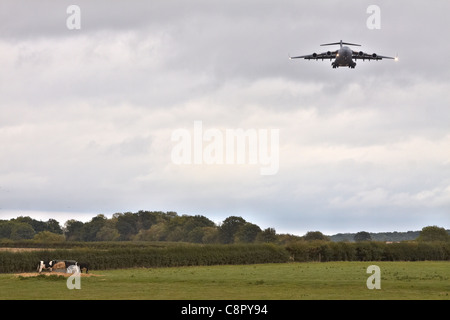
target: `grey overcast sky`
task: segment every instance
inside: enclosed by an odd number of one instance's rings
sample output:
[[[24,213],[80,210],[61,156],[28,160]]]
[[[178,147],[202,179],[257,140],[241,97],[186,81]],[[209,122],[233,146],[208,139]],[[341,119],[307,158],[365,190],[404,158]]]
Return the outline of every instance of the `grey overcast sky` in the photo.
[[[63,223],[71,218],[87,222],[96,215],[141,210],[175,211],[179,214],[203,215],[218,223],[230,215],[237,215],[264,228],[273,227],[277,232],[298,234],[318,230],[326,234],[366,230],[372,232],[419,230],[427,224],[450,228],[450,80],[449,1],[366,1],[240,0],[68,1],[43,1],[1,0],[0,9],[0,220],[22,215],[44,220],[54,218]],[[194,121],[201,121],[204,130],[279,130],[279,169],[275,175],[260,175],[260,164],[174,164],[172,134],[179,128],[194,133]],[[359,51],[399,57],[399,61],[358,62],[356,69],[332,69],[329,61],[288,60],[288,55],[308,54],[329,50],[318,45],[341,40],[362,44]],[[380,29],[369,29],[366,22],[373,14],[366,11],[371,4],[380,7]],[[74,3],[80,8],[80,29],[70,30],[65,23],[75,17],[66,9]]]

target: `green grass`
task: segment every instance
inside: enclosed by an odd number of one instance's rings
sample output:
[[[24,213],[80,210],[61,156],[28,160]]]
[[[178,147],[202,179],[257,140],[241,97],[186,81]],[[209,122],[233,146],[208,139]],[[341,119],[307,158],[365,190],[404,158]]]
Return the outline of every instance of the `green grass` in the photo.
[[[66,279],[61,277],[43,278],[45,277],[22,278],[9,274],[0,274],[0,299],[160,299],[164,300],[179,299],[183,300],[210,299],[217,300],[236,299],[267,300],[276,299],[283,300],[296,299],[450,299],[450,262],[375,262],[290,263],[247,265],[204,266],[162,268],[149,269],[145,268],[91,271],[102,276],[81,278],[81,290],[69,290],[66,286]],[[369,290],[366,285],[366,280],[371,275],[366,273],[366,268],[372,264],[378,265],[381,270],[381,290]]]

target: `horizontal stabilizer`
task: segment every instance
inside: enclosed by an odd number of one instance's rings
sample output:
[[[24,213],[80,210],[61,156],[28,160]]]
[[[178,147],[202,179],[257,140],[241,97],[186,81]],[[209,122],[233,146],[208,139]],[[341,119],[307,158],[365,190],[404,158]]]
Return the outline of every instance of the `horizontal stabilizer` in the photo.
[[[344,45],[342,44],[356,46],[361,46],[360,44],[356,44],[344,42],[342,42],[342,40],[339,42],[325,44],[321,44],[321,46],[337,45]]]

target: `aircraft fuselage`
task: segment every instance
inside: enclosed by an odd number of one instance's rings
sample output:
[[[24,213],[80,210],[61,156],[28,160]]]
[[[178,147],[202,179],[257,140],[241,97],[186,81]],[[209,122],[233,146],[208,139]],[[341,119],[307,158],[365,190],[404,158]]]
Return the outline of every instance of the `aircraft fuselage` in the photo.
[[[348,67],[353,68],[356,66],[356,62],[353,61],[352,56],[352,51],[349,47],[345,46],[344,46],[339,49],[335,60],[332,64],[333,68],[342,67]]]

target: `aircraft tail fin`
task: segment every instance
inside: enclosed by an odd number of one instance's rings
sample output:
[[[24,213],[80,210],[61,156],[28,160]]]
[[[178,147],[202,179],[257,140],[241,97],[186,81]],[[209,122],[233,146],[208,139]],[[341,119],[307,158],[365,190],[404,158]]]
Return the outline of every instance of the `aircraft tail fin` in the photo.
[[[325,44],[321,44],[321,46],[337,45],[340,45],[342,47],[343,44],[348,45],[357,46],[361,46],[360,44],[356,44],[352,43],[344,42],[342,40],[339,42]]]

